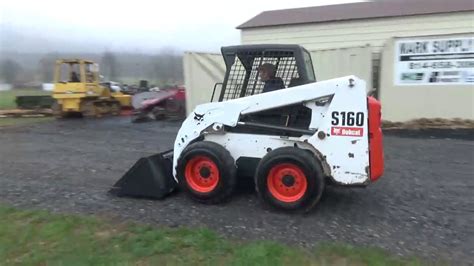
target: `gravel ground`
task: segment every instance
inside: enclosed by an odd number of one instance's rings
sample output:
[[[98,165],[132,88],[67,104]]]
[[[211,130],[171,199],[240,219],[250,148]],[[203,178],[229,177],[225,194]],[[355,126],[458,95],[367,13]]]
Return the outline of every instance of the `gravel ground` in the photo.
[[[251,189],[241,189],[230,202],[224,205],[208,206],[194,203],[178,192],[164,200],[158,201],[114,197],[105,192],[137,159],[171,147],[179,124],[171,122],[157,122],[131,125],[129,118],[120,117],[97,120],[67,120],[20,127],[0,128],[0,201],[21,207],[45,209],[57,212],[91,214],[158,225],[177,226],[203,226],[211,228],[231,238],[244,239],[265,239],[311,247],[322,241],[346,242],[359,246],[378,246],[400,255],[417,255],[433,260],[444,259],[453,264],[471,265],[474,260],[474,209],[473,204],[474,174],[474,142],[468,140],[403,138],[392,136],[385,136],[386,171],[382,179],[367,188],[328,188],[321,202],[309,215],[292,215],[268,211],[262,207]]]

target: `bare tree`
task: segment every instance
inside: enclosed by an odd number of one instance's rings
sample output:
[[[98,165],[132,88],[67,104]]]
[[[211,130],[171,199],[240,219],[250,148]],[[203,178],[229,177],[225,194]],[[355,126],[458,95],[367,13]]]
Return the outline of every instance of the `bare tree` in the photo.
[[[7,83],[11,84],[15,82],[18,77],[18,76],[22,70],[22,68],[16,61],[9,59],[5,59],[7,60],[3,60],[0,64],[0,77]]]
[[[42,82],[51,82],[53,81],[54,73],[54,69],[56,60],[60,57],[58,53],[49,53],[44,56],[44,57],[40,59],[39,66],[39,72],[41,76]]]
[[[157,55],[152,58],[152,67],[155,77],[159,79],[163,84],[174,83],[174,84],[179,83],[183,81],[183,76],[182,55],[177,52],[174,48],[170,47],[165,47]]]
[[[118,69],[118,65],[116,57],[112,52],[104,52],[104,53],[101,59],[101,66],[102,72],[104,76],[111,80],[115,80],[118,76],[117,69]]]

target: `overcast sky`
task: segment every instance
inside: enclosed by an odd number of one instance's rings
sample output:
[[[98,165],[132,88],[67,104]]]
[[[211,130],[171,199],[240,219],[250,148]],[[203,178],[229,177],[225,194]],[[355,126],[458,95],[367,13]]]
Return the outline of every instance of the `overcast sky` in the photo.
[[[73,51],[93,51],[100,52],[106,50],[121,51],[157,52],[164,47],[175,47],[180,50],[207,51],[218,51],[220,46],[240,43],[240,32],[234,28],[265,10],[270,10],[352,2],[351,0],[258,0],[216,1],[203,0],[197,1],[171,0],[160,1],[142,0],[112,1],[88,0],[71,1],[63,0],[42,0],[38,1],[14,0],[3,0],[0,4],[0,48],[9,50],[13,49],[46,52],[50,50]]]

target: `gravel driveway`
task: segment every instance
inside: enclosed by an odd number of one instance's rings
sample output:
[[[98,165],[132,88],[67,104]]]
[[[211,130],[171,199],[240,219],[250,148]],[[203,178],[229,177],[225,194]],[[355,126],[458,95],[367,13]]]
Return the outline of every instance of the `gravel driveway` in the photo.
[[[159,225],[178,226],[207,226],[231,238],[246,239],[268,239],[310,247],[321,241],[347,242],[356,245],[368,245],[381,247],[399,255],[416,255],[435,260],[439,258],[448,260],[455,264],[470,264],[474,259],[474,142],[466,140],[404,138],[385,136],[386,173],[381,180],[367,188],[328,188],[321,202],[309,215],[290,215],[268,211],[262,208],[251,189],[241,189],[230,202],[224,205],[208,206],[195,203],[187,199],[183,194],[177,193],[162,201],[112,197],[105,192],[138,158],[172,147],[179,124],[171,122],[156,122],[140,124],[131,124],[129,118],[120,117],[95,120],[65,120],[12,128],[0,128],[0,201],[22,207],[46,209],[58,212],[92,214]]]

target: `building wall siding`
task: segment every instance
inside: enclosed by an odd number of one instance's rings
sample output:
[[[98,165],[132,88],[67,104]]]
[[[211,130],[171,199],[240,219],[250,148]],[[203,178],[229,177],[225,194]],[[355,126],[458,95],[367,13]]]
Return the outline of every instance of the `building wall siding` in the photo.
[[[371,46],[365,46],[363,47],[359,47],[323,50],[310,51],[316,76],[316,80],[320,81],[344,76],[353,75],[365,80],[367,84],[367,91],[373,90],[372,79],[372,65]]]
[[[212,96],[214,85],[223,81],[225,74],[225,64],[221,54],[192,52],[185,52],[183,59],[184,71],[184,76],[186,92],[186,106],[187,114],[191,113],[197,105],[204,103],[210,102]],[[221,91],[221,86],[217,86],[213,101],[217,101]]]
[[[463,12],[414,16],[354,20],[313,24],[291,25],[275,26],[259,28],[243,29],[241,32],[241,44],[271,43],[301,44],[309,50],[321,50],[364,46],[368,44],[372,47],[374,53],[379,53],[387,40],[393,37],[425,36],[432,35],[462,33],[474,31],[474,11]]]

